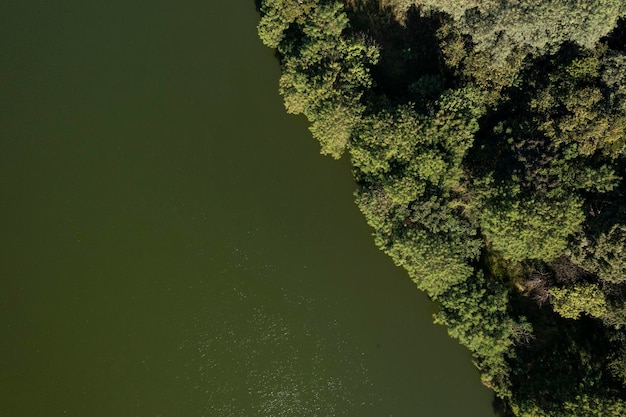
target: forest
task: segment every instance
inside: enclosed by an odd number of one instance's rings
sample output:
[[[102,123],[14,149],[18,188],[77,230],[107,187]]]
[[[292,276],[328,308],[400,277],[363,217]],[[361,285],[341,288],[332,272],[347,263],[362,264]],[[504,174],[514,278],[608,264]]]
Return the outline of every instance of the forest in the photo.
[[[276,50],[282,69],[279,86],[287,112],[307,116],[312,136],[319,141],[322,154],[350,159],[356,184],[355,201],[373,231],[375,242],[440,307],[433,320],[447,327],[450,336],[469,349],[484,384],[494,390],[501,415],[525,417],[558,416],[626,416],[626,124],[626,0],[262,0],[258,33],[265,45]]]

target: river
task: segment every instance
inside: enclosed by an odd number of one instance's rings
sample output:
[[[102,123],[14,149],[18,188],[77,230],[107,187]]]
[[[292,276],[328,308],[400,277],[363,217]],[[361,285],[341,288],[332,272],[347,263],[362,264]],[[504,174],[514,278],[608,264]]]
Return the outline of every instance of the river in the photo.
[[[483,387],[466,351],[431,322],[434,307],[390,260],[375,248],[368,227],[353,202],[354,185],[348,165],[321,156],[302,119],[285,114],[277,89],[279,70],[274,56],[256,37],[257,14],[252,1],[162,0],[153,1],[19,0],[0,4],[0,231],[0,415],[7,417],[190,417],[320,416],[492,417],[491,392]]]

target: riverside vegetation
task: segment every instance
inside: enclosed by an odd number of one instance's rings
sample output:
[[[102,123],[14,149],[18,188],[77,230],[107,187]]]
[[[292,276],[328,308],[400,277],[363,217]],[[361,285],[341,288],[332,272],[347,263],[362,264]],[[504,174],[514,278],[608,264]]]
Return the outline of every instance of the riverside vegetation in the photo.
[[[447,326],[449,334],[469,349],[485,384],[496,392],[503,414],[519,416],[626,416],[626,182],[626,0],[344,0],[263,0],[260,5],[259,36],[268,47],[276,49],[282,69],[279,85],[288,112],[305,115],[324,155],[350,157],[357,186],[356,202],[372,229],[375,241],[440,307],[434,321]]]

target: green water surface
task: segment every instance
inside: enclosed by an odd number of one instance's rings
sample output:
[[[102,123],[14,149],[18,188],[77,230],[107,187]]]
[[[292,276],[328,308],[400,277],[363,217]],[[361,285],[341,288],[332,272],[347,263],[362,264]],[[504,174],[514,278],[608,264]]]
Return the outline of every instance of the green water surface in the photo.
[[[354,185],[348,165],[321,156],[302,119],[286,115],[277,91],[278,62],[256,37],[257,14],[252,0],[76,1],[4,0],[0,10],[0,417],[178,417],[221,416],[492,417],[490,391],[483,387],[466,351],[446,336],[445,329],[431,324],[434,307],[373,243],[369,229],[353,202]]]

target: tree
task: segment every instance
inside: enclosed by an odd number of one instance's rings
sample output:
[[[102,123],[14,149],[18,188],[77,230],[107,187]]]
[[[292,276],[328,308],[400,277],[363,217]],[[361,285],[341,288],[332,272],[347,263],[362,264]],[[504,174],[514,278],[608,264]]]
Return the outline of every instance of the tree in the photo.
[[[579,244],[572,251],[573,260],[583,268],[595,274],[601,279],[609,282],[613,284],[619,284],[626,283],[626,225],[620,224],[614,224],[607,232],[603,232],[595,239],[584,236],[579,237]]]
[[[261,8],[263,15],[258,27],[260,37],[268,46],[277,48],[283,54],[282,73],[279,83],[279,89],[284,98],[287,111],[294,114],[303,114],[309,119],[313,136],[320,141],[323,153],[338,159],[348,145],[354,127],[359,121],[364,108],[359,102],[364,90],[372,86],[369,67],[377,62],[379,53],[376,47],[368,43],[364,36],[343,36],[349,27],[348,19],[340,2],[325,3],[314,1],[280,0],[266,0]],[[301,34],[297,38],[287,36],[290,31]]]
[[[488,282],[481,270],[469,279],[450,288],[441,299],[441,311],[435,315],[435,323],[448,326],[448,333],[471,351],[476,365],[480,371],[483,383],[494,390],[502,399],[511,396],[509,375],[510,367],[507,360],[513,353],[513,345],[525,343],[532,333],[532,328],[525,319],[514,320],[510,315],[508,309],[508,292],[505,286],[496,281]]]
[[[490,52],[491,56],[501,61],[511,54],[512,49],[526,49],[533,54],[553,52],[565,42],[574,42],[586,48],[593,48],[600,39],[608,34],[626,10],[626,4],[621,0],[593,0],[582,2],[574,2],[566,0],[531,0],[523,1],[507,0],[503,1],[491,0],[413,0],[413,4],[444,11],[452,17],[462,32],[471,36],[477,50]]]
[[[605,297],[601,289],[596,284],[590,283],[578,283],[574,285],[562,288],[552,288],[549,290],[551,297],[551,302],[555,311],[565,318],[576,319],[583,313],[596,318],[602,318],[608,311]]]
[[[282,53],[286,53],[287,49],[285,47],[289,42],[285,39],[287,31],[292,24],[303,24],[306,20],[306,18],[319,3],[319,0],[263,0],[261,8],[262,17],[257,27],[259,36],[265,45],[271,48],[277,48]]]
[[[563,196],[559,198],[550,198],[543,196],[527,197],[518,195],[514,192],[508,192],[502,196],[487,202],[480,216],[480,223],[483,233],[490,243],[494,250],[499,251],[504,258],[518,262],[527,259],[550,261],[563,253],[567,247],[568,238],[580,230],[584,217],[581,200],[575,196]]]

